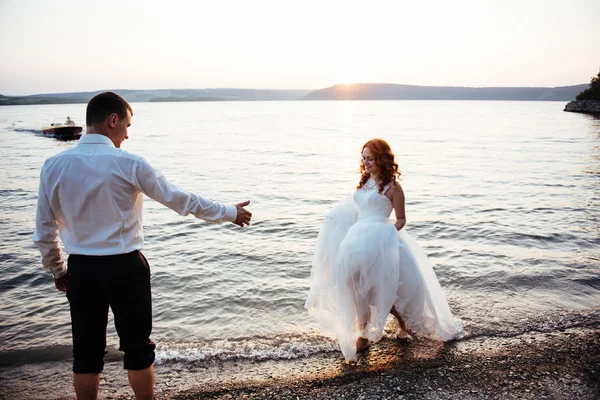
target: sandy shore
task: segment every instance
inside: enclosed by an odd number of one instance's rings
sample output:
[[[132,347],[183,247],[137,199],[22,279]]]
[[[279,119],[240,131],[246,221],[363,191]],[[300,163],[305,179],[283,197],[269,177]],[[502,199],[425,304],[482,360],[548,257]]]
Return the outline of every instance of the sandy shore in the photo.
[[[208,365],[170,364],[156,366],[156,399],[410,399],[600,399],[600,321],[593,319],[582,326],[546,333],[532,332],[504,338],[476,337],[444,344],[422,340],[407,342],[385,339],[376,344],[353,365],[346,364],[338,351],[323,353],[311,357],[286,360],[219,362]],[[0,371],[0,398],[13,399],[74,399],[69,362],[49,363],[15,366]],[[119,355],[108,355],[100,390],[102,399],[133,399]],[[38,384],[50,379],[53,384]]]
[[[203,383],[186,390],[166,390],[156,394],[158,399],[348,399],[600,399],[600,326],[583,328],[574,328],[552,333],[529,333],[510,338],[477,338],[443,345],[422,341],[406,343],[383,341],[373,346],[369,353],[364,354],[356,366],[347,365],[338,357],[324,355],[314,359],[275,363],[255,363],[245,371],[252,377],[242,381],[228,381],[226,372],[220,382]]]

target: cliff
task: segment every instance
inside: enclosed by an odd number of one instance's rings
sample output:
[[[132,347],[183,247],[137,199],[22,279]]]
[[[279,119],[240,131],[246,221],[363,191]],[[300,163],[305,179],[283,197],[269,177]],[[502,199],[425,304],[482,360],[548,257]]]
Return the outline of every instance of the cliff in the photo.
[[[568,103],[565,107],[564,111],[591,114],[600,115],[600,100],[576,100]]]

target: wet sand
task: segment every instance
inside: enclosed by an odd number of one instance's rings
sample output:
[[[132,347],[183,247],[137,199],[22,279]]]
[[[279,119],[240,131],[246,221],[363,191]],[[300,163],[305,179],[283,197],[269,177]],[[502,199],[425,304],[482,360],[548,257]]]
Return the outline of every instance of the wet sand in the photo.
[[[438,399],[600,399],[600,326],[569,329],[552,333],[531,332],[510,338],[476,338],[444,345],[425,341],[401,342],[383,341],[373,346],[355,366],[347,365],[338,357],[324,356],[315,361],[299,360],[279,366],[288,374],[286,378],[272,371],[277,365],[265,366],[263,374],[271,375],[240,382],[220,382],[184,390],[167,391],[158,394],[156,398],[175,399],[266,399]],[[261,366],[255,365],[249,370],[256,376]]]
[[[600,320],[586,325],[547,333],[529,332],[511,337],[476,337],[444,344],[423,340],[406,342],[385,339],[374,345],[354,365],[345,363],[339,352],[322,353],[311,357],[288,360],[217,362],[207,365],[172,364],[156,366],[156,399],[163,399],[437,399],[600,399]],[[34,366],[28,365],[8,368],[0,372],[0,398],[13,399],[74,399],[69,362],[54,363],[50,362]],[[102,399],[133,399],[119,355],[116,353],[107,357],[100,390]]]

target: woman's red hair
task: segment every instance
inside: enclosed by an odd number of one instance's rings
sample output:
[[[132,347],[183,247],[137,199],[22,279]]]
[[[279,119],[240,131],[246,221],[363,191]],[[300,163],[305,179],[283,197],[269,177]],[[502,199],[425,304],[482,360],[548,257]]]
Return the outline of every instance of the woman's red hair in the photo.
[[[395,181],[396,177],[400,178],[401,174],[398,168],[398,165],[395,161],[395,155],[393,154],[389,145],[385,140],[377,138],[370,140],[364,144],[361,150],[361,155],[365,148],[369,149],[380,172],[379,193],[382,193],[384,187],[390,183]],[[361,188],[368,180],[370,176],[370,174],[366,172],[364,164],[361,162],[360,169],[361,177],[357,189]]]

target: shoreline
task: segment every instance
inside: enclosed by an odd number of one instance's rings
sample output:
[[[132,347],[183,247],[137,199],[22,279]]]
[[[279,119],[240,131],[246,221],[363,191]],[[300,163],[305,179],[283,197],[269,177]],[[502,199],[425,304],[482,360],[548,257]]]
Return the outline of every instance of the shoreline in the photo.
[[[600,116],[600,100],[575,100],[570,102],[565,106],[564,111],[569,112],[580,113],[587,114],[595,116]]]
[[[193,364],[171,363],[156,365],[156,384],[155,399],[187,400],[192,399],[422,399],[566,399],[591,400],[600,398],[600,321],[595,318],[582,326],[555,329],[550,332],[532,331],[505,337],[477,336],[445,344],[426,340],[400,341],[387,338],[371,346],[369,351],[361,355],[356,364],[346,364],[339,351],[319,353],[309,357],[286,360],[251,361],[243,360]],[[13,399],[75,399],[69,360],[0,368],[0,398]],[[133,395],[127,383],[127,374],[122,368],[122,359],[108,355],[101,380],[100,399],[132,399]]]
[[[167,390],[156,395],[157,399],[284,399],[327,399],[356,398],[364,399],[381,398],[406,399],[541,399],[600,399],[600,323],[593,327],[567,329],[550,333],[531,332],[508,338],[478,337],[443,345],[427,341],[402,342],[387,340],[374,345],[370,351],[362,356],[356,366],[344,364],[341,357],[328,356],[329,367],[323,365],[322,360],[295,360],[282,367],[288,377],[278,377],[266,367],[267,378],[254,378],[241,382],[222,382],[181,390]],[[259,364],[250,369],[260,368]]]

